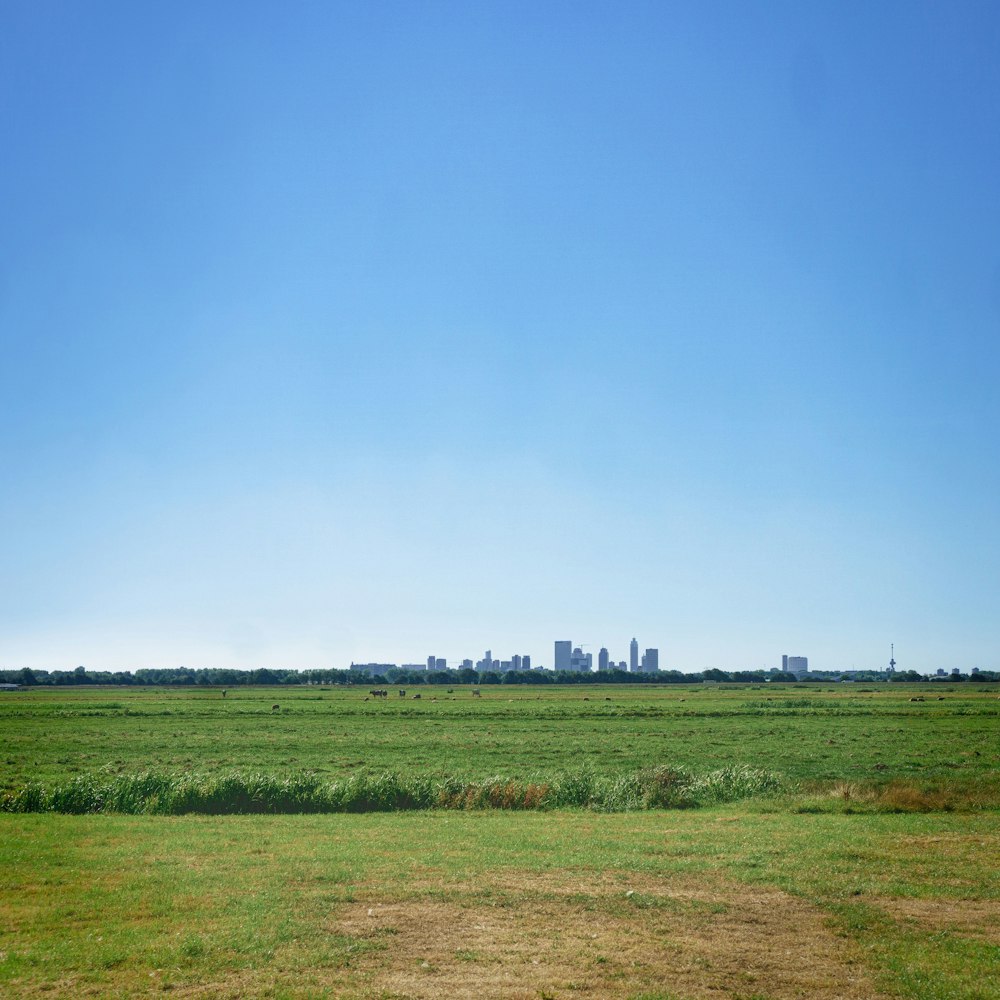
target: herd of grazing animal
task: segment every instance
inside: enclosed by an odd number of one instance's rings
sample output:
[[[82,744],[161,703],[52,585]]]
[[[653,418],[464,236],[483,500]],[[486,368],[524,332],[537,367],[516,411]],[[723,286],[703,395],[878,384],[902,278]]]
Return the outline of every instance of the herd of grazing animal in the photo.
[[[378,698],[388,698],[388,691],[385,689],[372,689],[368,692],[368,696]],[[406,689],[398,689],[398,697],[405,698],[407,694]],[[481,698],[481,692],[475,688],[471,693],[474,698]],[[271,708],[271,712],[277,712],[281,710],[279,704],[273,704]],[[421,699],[421,694],[417,693],[411,696],[414,699]],[[225,698],[227,693],[224,688],[221,693],[222,697]],[[454,689],[448,689],[448,693],[452,693]],[[365,701],[369,701],[369,697],[365,697]],[[919,700],[912,697],[911,701]],[[586,698],[583,700],[590,700]]]

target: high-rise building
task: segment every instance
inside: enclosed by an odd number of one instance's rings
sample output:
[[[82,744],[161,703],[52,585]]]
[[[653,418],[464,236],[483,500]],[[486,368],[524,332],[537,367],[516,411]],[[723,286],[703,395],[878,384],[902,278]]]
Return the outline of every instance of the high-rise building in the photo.
[[[570,670],[578,672],[592,672],[592,653],[583,654],[581,647],[573,648],[570,663]]]
[[[433,654],[427,657],[427,670],[431,671],[435,670],[436,666],[436,658]]]
[[[522,670],[522,658],[520,654],[514,654],[511,661],[513,670],[518,671]]]
[[[522,657],[522,670],[531,670],[531,658],[529,654],[524,654]]]
[[[606,647],[602,647],[599,652],[598,659],[598,667],[599,671],[607,671],[609,668],[609,653]]]
[[[439,671],[443,671],[447,669],[447,662],[446,658],[436,658],[434,668]]]
[[[639,672],[639,648],[637,639],[633,637],[630,644],[630,672],[634,673]]]
[[[554,669],[557,671],[571,669],[572,643],[569,639],[564,641],[558,640],[555,641],[554,658]]]
[[[788,656],[787,658],[783,657],[783,661],[785,664],[785,669],[789,672],[794,674],[798,677],[808,674],[808,658],[799,656]]]
[[[641,665],[641,672],[646,673],[655,673],[659,671],[658,660],[658,648],[647,648],[642,658]]]

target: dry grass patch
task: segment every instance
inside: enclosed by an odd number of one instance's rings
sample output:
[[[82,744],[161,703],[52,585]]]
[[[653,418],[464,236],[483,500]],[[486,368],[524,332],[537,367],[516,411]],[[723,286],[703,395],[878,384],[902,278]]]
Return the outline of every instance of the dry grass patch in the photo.
[[[934,932],[948,931],[981,940],[1000,947],[1000,901],[992,900],[915,899],[900,898],[879,898],[871,901],[880,907],[895,919]]]
[[[750,997],[867,1000],[880,996],[851,952],[851,945],[831,932],[823,913],[797,898],[769,888],[750,888],[716,880],[711,883],[596,874],[551,875],[507,873],[470,884],[443,883],[415,888],[411,899],[393,898],[374,887],[357,891],[356,901],[339,907],[329,927],[332,932],[356,937],[377,936],[389,946],[379,953],[360,956],[349,979],[329,984],[351,996],[388,996],[430,1000],[443,997],[532,998],[565,996],[623,998],[658,990],[684,998]]]

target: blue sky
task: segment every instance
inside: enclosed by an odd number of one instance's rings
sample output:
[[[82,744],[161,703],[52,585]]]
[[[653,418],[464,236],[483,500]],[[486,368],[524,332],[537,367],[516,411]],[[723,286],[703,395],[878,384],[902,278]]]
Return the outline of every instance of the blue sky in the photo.
[[[901,668],[1000,667],[1000,183],[1000,13],[993,3],[508,3],[76,4],[24,1],[0,9],[0,667],[319,666],[525,652],[551,666],[553,639],[569,638],[626,659],[629,638],[660,648],[663,668],[778,666],[782,653],[807,655],[815,668],[883,666],[893,641]]]

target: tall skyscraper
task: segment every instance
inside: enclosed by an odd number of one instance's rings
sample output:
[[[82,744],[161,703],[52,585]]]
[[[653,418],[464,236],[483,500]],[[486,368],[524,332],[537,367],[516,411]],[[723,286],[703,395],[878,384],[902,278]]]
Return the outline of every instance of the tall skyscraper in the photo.
[[[643,656],[641,665],[643,673],[655,673],[659,671],[658,660],[658,648],[647,648]]]
[[[599,652],[598,661],[598,667],[599,671],[607,671],[609,668],[609,653],[606,647],[602,647]]]
[[[580,647],[576,647],[572,651],[570,662],[570,669],[576,672],[592,672],[592,653],[586,653],[585,655]]]
[[[572,643],[569,639],[564,641],[555,640],[554,661],[554,669],[557,671],[571,669]]]
[[[522,657],[522,670],[531,670],[531,659],[530,654],[524,654]]]
[[[431,671],[435,670],[436,662],[436,658],[433,654],[427,657],[427,670]]]
[[[639,672],[639,648],[637,639],[633,637],[630,644],[630,672],[634,673]]]

